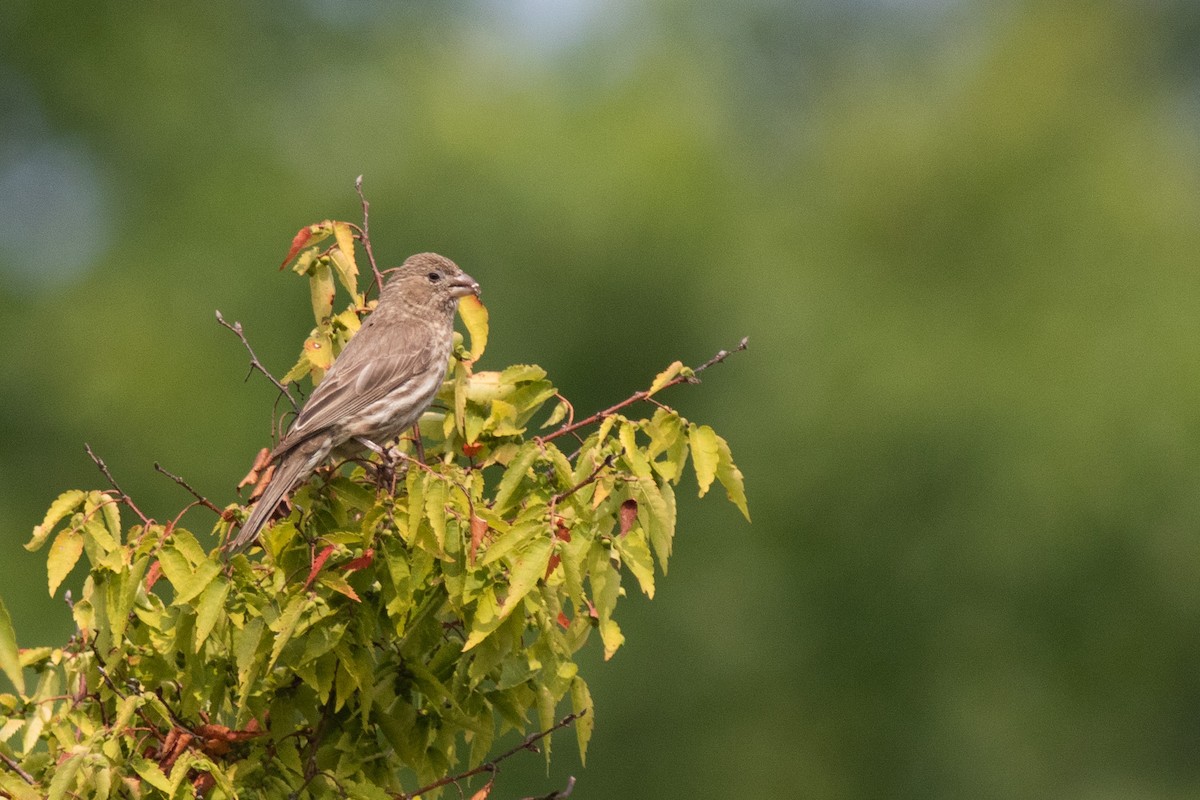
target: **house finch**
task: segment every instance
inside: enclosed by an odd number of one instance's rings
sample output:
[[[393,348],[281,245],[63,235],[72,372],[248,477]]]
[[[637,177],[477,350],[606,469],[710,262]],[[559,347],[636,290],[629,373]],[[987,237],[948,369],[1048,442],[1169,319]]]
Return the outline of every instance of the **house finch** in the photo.
[[[271,453],[269,461],[278,463],[272,479],[235,538],[225,545],[230,555],[250,546],[283,497],[332,454],[353,455],[365,448],[379,452],[382,445],[413,424],[432,402],[445,376],[452,343],[454,315],[459,298],[480,292],[477,282],[445,257],[429,252],[410,256],[401,267],[395,269],[380,294],[379,304],[345,347],[307,401],[287,433]]]

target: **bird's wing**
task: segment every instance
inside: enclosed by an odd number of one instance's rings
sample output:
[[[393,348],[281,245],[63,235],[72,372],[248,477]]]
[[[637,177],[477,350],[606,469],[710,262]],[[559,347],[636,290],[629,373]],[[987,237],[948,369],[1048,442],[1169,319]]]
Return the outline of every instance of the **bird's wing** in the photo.
[[[379,336],[380,328],[365,328],[351,339],[303,407],[295,421],[272,455],[278,457],[314,433],[335,425],[388,395],[401,390],[405,384],[424,377],[437,357],[431,332],[423,325],[393,325],[387,329],[386,336]]]

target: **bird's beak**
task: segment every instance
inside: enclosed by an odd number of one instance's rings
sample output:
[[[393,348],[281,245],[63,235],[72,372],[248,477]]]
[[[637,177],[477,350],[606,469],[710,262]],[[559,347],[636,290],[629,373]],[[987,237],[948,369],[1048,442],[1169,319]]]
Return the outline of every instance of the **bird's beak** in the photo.
[[[480,292],[480,288],[478,282],[466,273],[462,273],[450,280],[451,293],[454,297],[459,298],[471,295],[479,296]]]

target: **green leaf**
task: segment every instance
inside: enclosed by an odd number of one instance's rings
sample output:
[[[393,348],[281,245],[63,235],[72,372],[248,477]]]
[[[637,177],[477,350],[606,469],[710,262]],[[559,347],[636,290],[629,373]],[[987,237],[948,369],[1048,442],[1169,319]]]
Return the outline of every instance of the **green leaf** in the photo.
[[[506,556],[523,546],[548,528],[548,523],[543,517],[515,524],[506,532],[497,538],[485,548],[483,557],[478,562],[480,566],[486,566]]]
[[[155,788],[170,795],[172,788],[171,782],[158,766],[157,764],[139,755],[134,755],[129,759],[129,763],[138,776]]]
[[[587,748],[595,726],[595,714],[594,705],[587,685],[582,678],[577,676],[572,681],[570,691],[573,713],[579,715],[574,724],[580,755],[581,765],[586,766],[586,756]]]
[[[0,597],[0,671],[3,671],[18,693],[23,696],[25,692],[25,685],[22,670],[20,664],[19,650],[11,618],[7,609]]]
[[[640,528],[635,528],[626,534],[615,539],[615,545],[622,558],[623,564],[629,568],[638,582],[641,589],[649,598],[653,599],[655,590],[653,561],[650,550],[647,544],[644,531]]]
[[[48,584],[50,597],[54,596],[58,588],[77,563],[83,551],[84,545],[84,536],[78,528],[70,528],[60,532],[51,545],[47,558]]]
[[[175,597],[171,605],[179,606],[190,602],[204,591],[223,568],[219,561],[202,556],[203,560],[193,570],[191,562],[184,554],[185,548],[180,546],[179,542],[174,541],[159,552],[159,561],[164,575],[175,589]]]
[[[43,522],[34,528],[31,540],[24,546],[28,551],[33,552],[41,548],[59,522],[68,515],[75,511],[83,502],[88,494],[80,490],[70,490],[59,495],[51,505],[44,518]]]
[[[55,767],[47,796],[48,800],[63,800],[69,792],[73,794],[76,777],[85,757],[84,753],[77,753]]]
[[[463,646],[463,652],[471,650],[499,627],[503,621],[498,612],[498,605],[494,590],[489,586],[484,590],[476,604],[468,637]]]
[[[437,553],[444,553],[446,545],[446,526],[448,490],[447,482],[435,475],[428,478],[425,491],[424,502],[426,518],[433,532],[437,545]]]
[[[196,616],[194,646],[194,652],[198,653],[218,621],[225,614],[225,602],[230,590],[230,583],[222,578],[218,578],[209,584],[200,595],[196,608]]]
[[[703,498],[716,476],[720,460],[718,438],[714,430],[706,425],[699,426],[693,425],[689,431],[689,441],[693,464],[699,486],[699,496]]]
[[[521,550],[510,560],[509,583],[507,592],[499,610],[499,615],[502,619],[512,612],[517,605],[530,591],[545,574],[553,545],[553,540],[548,534],[535,540]]]
[[[511,506],[521,483],[526,479],[528,470],[539,455],[539,449],[536,443],[531,441],[524,444],[507,466],[498,486],[492,508],[493,512],[499,515],[504,514]]]
[[[142,556],[125,571],[111,576],[105,588],[108,594],[106,605],[111,634],[115,641],[123,637],[149,562],[149,556]]]
[[[308,597],[302,593],[293,597],[281,615],[270,627],[276,634],[270,659],[267,667],[268,671],[274,667],[280,655],[294,633],[296,629],[301,615],[308,603]]]
[[[717,477],[726,491],[728,498],[738,509],[749,523],[750,519],[744,487],[744,479],[743,475],[733,462],[731,453],[728,443],[722,438],[717,436],[719,459],[717,470]]]

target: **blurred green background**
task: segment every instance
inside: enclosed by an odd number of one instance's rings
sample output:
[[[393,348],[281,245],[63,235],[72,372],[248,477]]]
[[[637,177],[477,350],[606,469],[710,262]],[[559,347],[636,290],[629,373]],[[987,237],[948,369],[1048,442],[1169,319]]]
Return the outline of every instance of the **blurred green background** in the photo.
[[[683,503],[672,571],[654,602],[631,596],[622,620],[629,642],[611,663],[586,660],[599,712],[587,769],[561,734],[550,778],[533,755],[505,766],[497,797],[541,794],[577,774],[577,798],[1178,798],[1200,793],[1200,239],[1200,7],[1185,0],[991,3],[950,0],[748,0],[736,3],[612,0],[115,3],[7,0],[0,34],[0,365],[0,587],[24,645],[61,642],[70,629],[66,608],[46,596],[43,556],[19,548],[51,499],[64,489],[105,487],[82,447],[89,441],[148,514],[167,519],[189,498],[150,467],[157,460],[224,505],[269,431],[273,390],[258,376],[243,384],[246,356],[212,312],[242,321],[262,360],[282,374],[311,324],[305,282],[275,271],[298,227],[325,218],[359,219],[352,179],[364,173],[376,250],[390,264],[426,248],[448,254],[481,281],[494,326],[486,363],[539,362],[582,411],[625,397],[676,357],[695,365],[748,334],[752,348],[665,399],[728,437],[747,479],[753,526],[717,497]]]

